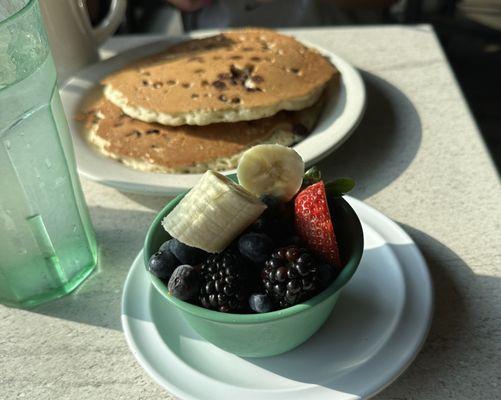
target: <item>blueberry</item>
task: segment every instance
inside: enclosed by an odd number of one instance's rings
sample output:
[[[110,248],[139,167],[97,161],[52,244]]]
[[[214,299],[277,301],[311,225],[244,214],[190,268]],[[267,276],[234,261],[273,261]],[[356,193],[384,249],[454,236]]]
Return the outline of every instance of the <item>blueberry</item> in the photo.
[[[268,312],[272,310],[272,303],[270,298],[265,294],[259,294],[255,293],[250,296],[249,301],[249,305],[252,310],[258,313],[263,313]]]
[[[336,269],[332,266],[328,264],[323,264],[318,267],[320,283],[325,288],[330,285],[333,281],[337,274],[337,273]]]
[[[261,263],[266,260],[273,249],[273,242],[270,237],[264,234],[260,233],[249,233],[241,236],[238,242],[238,246],[239,250],[242,255],[255,263]]]
[[[170,248],[170,244],[173,239],[170,239],[166,241],[160,246],[159,251],[171,251]]]
[[[180,262],[184,264],[195,265],[201,263],[207,257],[207,253],[203,250],[193,247],[187,245],[183,243],[176,239],[171,239],[169,247],[171,251]]]
[[[171,295],[181,300],[185,301],[190,300],[196,297],[198,293],[200,284],[200,275],[196,268],[189,265],[180,265],[173,272],[168,282],[168,290]]]
[[[173,254],[169,251],[158,251],[151,256],[148,263],[147,268],[148,271],[157,277],[163,279],[169,279],[174,270],[180,263]]]

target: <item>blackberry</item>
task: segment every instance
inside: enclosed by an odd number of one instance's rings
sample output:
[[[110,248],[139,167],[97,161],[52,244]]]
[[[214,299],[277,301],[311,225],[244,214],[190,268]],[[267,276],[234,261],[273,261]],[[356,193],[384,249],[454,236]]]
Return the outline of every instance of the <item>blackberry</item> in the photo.
[[[227,249],[223,253],[210,255],[202,265],[201,269],[202,281],[199,293],[199,300],[202,306],[206,308],[222,312],[244,312],[248,307],[248,298],[250,293],[253,288],[252,280],[249,272],[251,268],[242,257],[233,249]]]
[[[317,294],[321,288],[319,272],[316,261],[313,257],[306,249],[295,246],[289,246],[278,249],[272,253],[271,257],[265,262],[265,266],[261,272],[261,278],[265,291],[274,301],[279,308],[285,308],[307,300]]]

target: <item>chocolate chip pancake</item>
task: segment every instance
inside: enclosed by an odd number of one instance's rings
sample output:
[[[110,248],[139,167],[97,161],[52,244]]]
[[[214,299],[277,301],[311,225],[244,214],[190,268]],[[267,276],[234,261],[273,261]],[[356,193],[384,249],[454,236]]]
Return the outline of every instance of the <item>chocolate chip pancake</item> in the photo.
[[[249,147],[259,143],[276,143],[284,145],[290,145],[302,139],[314,126],[321,111],[320,102],[309,108],[298,112],[281,112],[271,117],[258,120],[233,123],[220,123],[203,126],[194,126],[186,125],[173,127],[136,120],[123,113],[121,109],[102,96],[87,114],[87,139],[103,154],[120,161],[133,168],[144,171],[176,173],[199,173],[208,170],[227,170],[236,167],[240,154]]]
[[[105,97],[132,118],[148,122],[157,122],[168,126],[191,125],[206,125],[221,122],[233,122],[254,120],[271,116],[282,110],[300,110],[313,105],[318,99],[329,81],[340,78],[336,68],[322,55],[291,38],[266,29],[243,29],[226,32],[209,38],[191,40],[168,47],[162,53],[142,59],[103,79]]]

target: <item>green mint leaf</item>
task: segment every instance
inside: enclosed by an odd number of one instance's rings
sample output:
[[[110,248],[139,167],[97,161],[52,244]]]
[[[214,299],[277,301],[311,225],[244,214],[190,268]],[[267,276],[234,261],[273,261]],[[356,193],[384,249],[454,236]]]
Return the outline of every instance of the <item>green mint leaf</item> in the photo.
[[[316,166],[313,166],[305,172],[303,180],[303,187],[305,187],[311,185],[320,181],[321,179],[321,173],[320,169]]]
[[[335,180],[326,184],[325,187],[326,191],[329,196],[339,197],[347,193],[352,190],[355,186],[355,181],[349,178],[339,178]]]

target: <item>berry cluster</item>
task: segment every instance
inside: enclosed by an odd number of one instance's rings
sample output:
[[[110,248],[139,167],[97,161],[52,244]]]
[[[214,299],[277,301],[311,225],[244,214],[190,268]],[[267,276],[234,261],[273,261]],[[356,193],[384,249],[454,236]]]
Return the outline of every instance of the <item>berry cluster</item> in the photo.
[[[171,239],[164,243],[150,259],[147,269],[166,283],[170,294],[182,300],[213,310],[230,313],[261,313],[286,308],[305,301],[316,295],[334,280],[336,268],[323,262],[309,250],[307,244],[296,234],[297,230],[294,225],[294,201],[283,203],[270,196],[265,196],[261,199],[268,207],[258,220],[234,241],[229,247],[219,254],[211,254],[184,244],[175,239]]]

